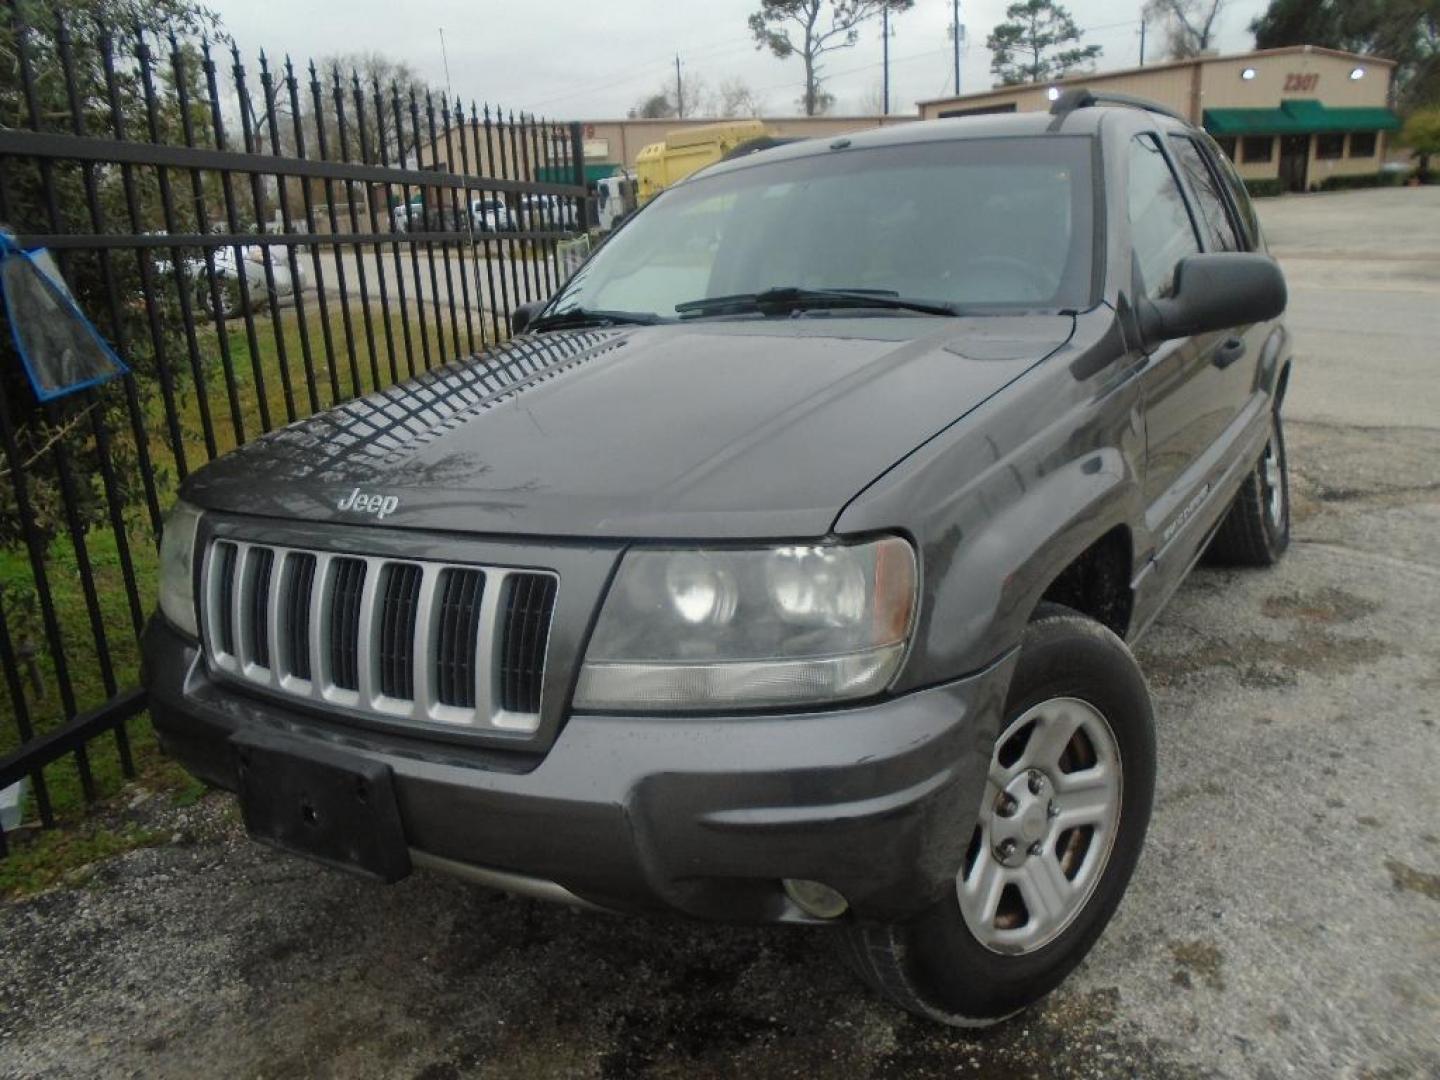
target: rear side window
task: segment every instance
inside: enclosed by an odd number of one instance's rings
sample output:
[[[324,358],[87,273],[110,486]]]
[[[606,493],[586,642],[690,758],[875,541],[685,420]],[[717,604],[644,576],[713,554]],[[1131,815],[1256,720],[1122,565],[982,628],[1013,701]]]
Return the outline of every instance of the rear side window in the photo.
[[[1178,183],[1155,137],[1143,133],[1130,142],[1128,169],[1128,213],[1131,229],[1133,254],[1143,290],[1150,298],[1170,295],[1176,266],[1181,259],[1200,250],[1198,239]]]
[[[1195,196],[1207,240],[1207,249],[1214,251],[1235,251],[1241,247],[1226,209],[1218,178],[1203,158],[1200,150],[1192,138],[1180,135],[1170,135],[1172,151]]]

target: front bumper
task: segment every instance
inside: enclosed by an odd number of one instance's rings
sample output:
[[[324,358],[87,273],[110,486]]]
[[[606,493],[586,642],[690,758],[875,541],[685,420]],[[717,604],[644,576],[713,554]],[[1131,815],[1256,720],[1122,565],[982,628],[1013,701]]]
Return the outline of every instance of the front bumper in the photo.
[[[142,641],[151,713],[163,747],[195,775],[232,791],[238,785],[229,737],[256,724],[329,744],[390,765],[407,844],[437,860],[553,882],[588,903],[616,910],[671,909],[702,918],[749,922],[804,921],[806,917],[783,894],[781,878],[821,880],[844,895],[857,917],[892,920],[915,914],[952,887],[980,801],[1014,655],[970,678],[874,704],[786,715],[680,717],[573,715],[543,755],[429,742],[372,732],[212,681],[197,645],[157,616]]]

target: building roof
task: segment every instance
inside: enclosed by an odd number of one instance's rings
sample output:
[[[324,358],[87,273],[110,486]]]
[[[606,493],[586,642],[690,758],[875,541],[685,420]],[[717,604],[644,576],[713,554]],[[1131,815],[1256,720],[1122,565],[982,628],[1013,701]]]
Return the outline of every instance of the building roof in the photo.
[[[1311,45],[1292,45],[1240,53],[1206,55],[1126,68],[1072,74],[1059,79],[1047,80],[1043,85],[1081,84],[1099,79],[1153,72],[1210,63],[1262,58],[1291,54],[1316,54],[1393,67],[1396,61],[1373,55],[1348,52]],[[1023,83],[1010,85],[1003,85],[975,91],[959,96],[946,96],[921,100],[918,104],[922,109],[925,105],[992,96],[997,93],[1027,89],[1037,84]]]
[[[1337,133],[1358,130],[1398,130],[1401,124],[1397,115],[1383,107],[1329,107],[1314,99],[1289,99],[1274,108],[1217,108],[1204,110],[1204,127],[1214,135]]]

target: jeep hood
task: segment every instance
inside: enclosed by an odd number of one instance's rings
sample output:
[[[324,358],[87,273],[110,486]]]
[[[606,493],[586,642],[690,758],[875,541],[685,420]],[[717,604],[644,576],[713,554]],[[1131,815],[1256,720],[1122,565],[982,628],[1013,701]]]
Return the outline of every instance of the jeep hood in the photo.
[[[183,485],[182,496],[205,508],[255,515],[501,535],[660,538],[804,537],[825,535],[846,503],[878,475],[1067,342],[1074,328],[1072,316],[1015,317],[821,317],[689,323],[534,334],[271,433],[198,471]]]

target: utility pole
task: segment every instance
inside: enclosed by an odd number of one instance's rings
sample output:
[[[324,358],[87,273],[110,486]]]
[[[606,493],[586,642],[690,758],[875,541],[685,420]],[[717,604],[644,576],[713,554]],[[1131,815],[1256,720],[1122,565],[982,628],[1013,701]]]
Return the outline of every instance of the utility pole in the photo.
[[[952,0],[952,30],[954,50],[954,71],[955,79],[954,92],[957,97],[961,94],[961,44],[962,30],[960,22],[960,0]]]
[[[684,110],[683,89],[681,73],[681,63],[677,52],[675,59],[676,87],[676,102],[677,116],[684,119]]]
[[[888,116],[890,110],[889,49],[889,38],[890,34],[888,14],[889,0],[885,0],[882,9],[883,68],[883,99],[882,108],[883,114]]]
[[[1142,16],[1140,27],[1139,66],[1145,66],[1146,21]]]

